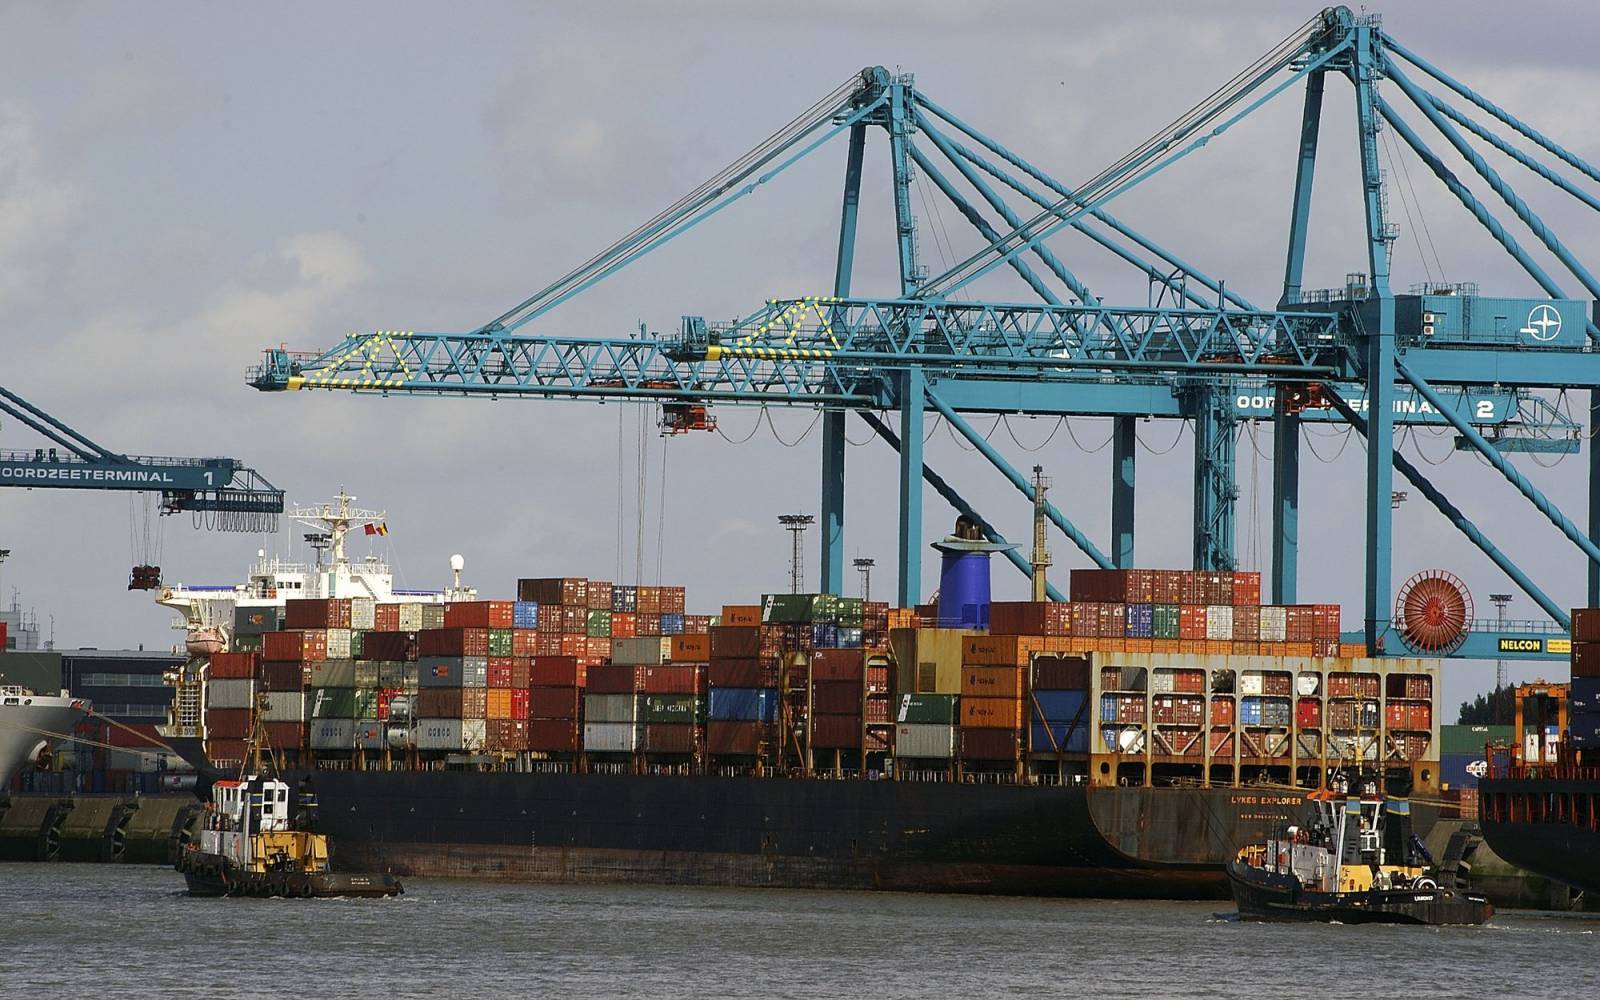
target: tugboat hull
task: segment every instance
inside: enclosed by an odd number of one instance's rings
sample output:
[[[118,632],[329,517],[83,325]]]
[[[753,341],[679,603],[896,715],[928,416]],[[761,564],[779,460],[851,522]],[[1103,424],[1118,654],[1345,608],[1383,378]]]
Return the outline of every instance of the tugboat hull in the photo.
[[[388,874],[333,872],[309,873],[245,872],[227,865],[220,859],[210,862],[203,857],[182,859],[179,868],[185,878],[189,894],[198,897],[238,896],[300,898],[329,898],[342,897],[375,898],[403,894],[403,888],[399,880]]]
[[[1304,889],[1293,875],[1275,873],[1235,861],[1228,864],[1226,872],[1241,918],[1250,921],[1368,923],[1426,925],[1485,924],[1495,911],[1486,898],[1441,888],[1331,893]]]

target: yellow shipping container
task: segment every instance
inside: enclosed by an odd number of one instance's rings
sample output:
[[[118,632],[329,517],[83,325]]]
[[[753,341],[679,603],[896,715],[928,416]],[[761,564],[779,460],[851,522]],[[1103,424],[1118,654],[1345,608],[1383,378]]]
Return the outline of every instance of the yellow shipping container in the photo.
[[[512,718],[512,690],[508,688],[492,688],[487,690],[487,700],[486,704],[487,718],[493,720],[507,720]]]

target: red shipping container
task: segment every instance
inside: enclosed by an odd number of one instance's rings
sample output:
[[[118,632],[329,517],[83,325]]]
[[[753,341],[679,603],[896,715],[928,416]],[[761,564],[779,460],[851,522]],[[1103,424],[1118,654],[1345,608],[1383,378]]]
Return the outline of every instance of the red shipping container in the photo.
[[[1203,606],[1186,604],[1179,607],[1179,638],[1183,640],[1206,640],[1207,620],[1206,608]]]
[[[205,743],[205,749],[208,759],[215,764],[221,762],[235,762],[243,760],[248,745],[245,739],[208,739]],[[4,623],[0,623],[0,641],[5,636]]]
[[[721,619],[721,626],[757,626],[761,624],[761,607],[757,605],[723,605]]]
[[[518,656],[513,658],[513,667],[512,680],[510,686],[515,689],[525,689],[531,685],[531,656]]]
[[[272,747],[280,750],[302,748],[306,741],[306,728],[303,723],[283,722],[266,722],[264,726],[267,739]]]
[[[959,756],[965,760],[1008,761],[1017,759],[1021,752],[1019,733],[1014,730],[990,728],[961,728],[960,733]]]
[[[528,714],[530,718],[545,719],[580,719],[582,699],[585,689],[573,687],[534,687],[529,692]]]
[[[527,730],[527,745],[530,750],[551,753],[576,753],[581,747],[581,725],[575,720],[529,719]]]
[[[684,614],[686,610],[686,588],[681,586],[664,586],[659,588],[660,614]]]
[[[565,606],[560,609],[561,613],[561,631],[568,634],[587,635],[588,621],[588,608],[583,606]]]
[[[557,656],[562,655],[562,635],[558,633],[553,634],[540,632],[537,637],[537,641],[534,656]]]
[[[575,657],[555,655],[557,656],[538,656],[531,661],[530,686],[537,687],[554,687],[559,686],[583,688],[586,682],[586,670]]]
[[[611,637],[616,638],[630,638],[636,636],[636,624],[637,614],[629,612],[612,612],[611,619]]]
[[[298,632],[289,631],[265,633],[263,637],[262,659],[266,661],[283,662],[307,662],[326,659],[327,640],[325,630],[307,630]]]
[[[817,749],[859,749],[863,746],[864,736],[864,729],[861,717],[856,715],[817,714],[812,718],[811,746]]]
[[[486,749],[501,752],[519,752],[528,749],[527,722],[515,719],[495,719],[487,721],[485,738]]]
[[[396,603],[379,603],[374,606],[374,631],[400,631],[400,605]]]
[[[668,665],[636,668],[639,672],[636,682],[638,691],[653,694],[696,694],[705,691],[705,669],[695,665]]]
[[[587,580],[583,578],[544,578],[528,579],[518,579],[518,600],[536,602],[542,606],[570,605],[587,606]]]
[[[1260,608],[1257,604],[1249,606],[1235,606],[1233,613],[1233,641],[1251,643],[1260,641]]]
[[[560,655],[569,656],[588,657],[588,638],[585,634],[563,633],[560,638],[560,646],[559,651]]]
[[[828,649],[815,651],[811,657],[811,677],[814,682],[839,681],[853,681],[859,685],[865,675],[865,652],[859,649]]]
[[[530,716],[531,694],[528,689],[513,689],[511,693],[512,719],[527,720]]]
[[[635,613],[635,619],[634,632],[636,637],[660,636],[662,631],[660,614],[654,613]]]
[[[753,658],[746,659],[723,659],[713,660],[708,664],[707,675],[708,685],[715,687],[754,688],[774,685],[776,681],[763,666],[760,660]]]
[[[306,685],[306,666],[300,663],[288,662],[267,662],[260,665],[261,689],[268,691],[293,692],[303,690]]]
[[[710,634],[710,648],[712,658],[748,658],[759,657],[761,650],[761,628],[752,626],[724,626],[712,627]]]
[[[1033,687],[1037,690],[1085,690],[1089,689],[1090,669],[1087,659],[1078,657],[1039,656],[1033,662]]]
[[[1570,675],[1575,678],[1586,678],[1600,676],[1600,642],[1586,641],[1574,641],[1571,646],[1570,663]],[[1574,633],[1579,629],[1574,619]]]
[[[818,714],[850,715],[859,717],[862,705],[863,691],[860,680],[856,681],[827,681],[814,683],[812,691],[812,708]]]
[[[1235,702],[1230,698],[1216,698],[1211,701],[1211,720],[1214,725],[1231,725],[1234,718]]]
[[[996,602],[990,605],[990,630],[992,634],[1026,635],[1045,635],[1045,602]],[[1083,571],[1073,571],[1074,588],[1079,576]],[[1079,600],[1078,593],[1075,588],[1073,594],[1074,600]]]
[[[351,628],[351,603],[349,598],[341,599],[287,599],[285,606],[285,628],[291,630],[338,628]]]
[[[476,601],[472,602],[453,602],[445,605],[444,623],[446,628],[512,628],[514,624],[514,603],[507,601]]]
[[[404,696],[406,692],[401,688],[383,688],[378,690],[377,703],[377,714],[376,718],[380,721],[386,721],[389,717],[390,706],[397,696]]]
[[[1408,706],[1403,703],[1391,703],[1385,705],[1385,717],[1386,727],[1392,729],[1403,729],[1408,728],[1409,719]]]
[[[1261,574],[1257,571],[1235,571],[1233,575],[1232,598],[1231,603],[1236,607],[1260,606],[1261,600]]]
[[[1170,604],[1182,604],[1183,572],[1175,570],[1151,570],[1151,603]]]
[[[639,613],[659,616],[662,612],[660,598],[660,588],[655,586],[638,586],[636,590],[636,611]]]
[[[613,603],[613,586],[611,582],[606,581],[588,580],[586,606],[590,609],[611,611]]]
[[[1303,697],[1298,700],[1296,707],[1296,723],[1299,728],[1310,729],[1321,727],[1322,704],[1318,698]]]
[[[732,722],[711,720],[706,725],[706,750],[710,755],[746,756],[757,754],[770,728],[767,724],[756,722]]]
[[[1290,643],[1310,643],[1315,637],[1315,613],[1312,606],[1302,605],[1287,606],[1285,614],[1286,626],[1286,641]]]
[[[605,637],[585,636],[584,655],[601,660],[608,660],[611,654],[611,637]]]
[[[685,615],[684,622],[684,635],[703,636],[708,634],[711,621],[711,617],[706,615]]]
[[[1588,608],[1580,608],[1571,610],[1571,638],[1575,644],[1579,642],[1587,643],[1600,642],[1600,609]]]
[[[258,666],[258,658],[255,652],[214,653],[210,659],[208,676],[214,679],[250,679],[256,677]]]
[[[488,632],[487,628],[426,629],[417,633],[419,656],[488,656]]]
[[[643,750],[648,753],[681,754],[693,754],[696,750],[696,728],[693,724],[683,723],[650,723],[645,726],[644,733]]]
[[[512,637],[513,641],[512,650],[513,655],[521,657],[530,657],[538,654],[538,631],[531,629],[514,629]]]
[[[564,610],[559,606],[550,606],[547,611],[539,613],[535,631],[541,635],[561,635],[564,631]]]
[[[1312,604],[1313,631],[1310,639],[1329,639],[1337,641],[1340,637],[1341,619],[1341,606],[1336,604]]]
[[[205,724],[207,737],[211,739],[247,739],[251,732],[251,711],[247,709],[210,709],[205,714]]]
[[[511,657],[489,657],[487,665],[487,686],[493,688],[508,688],[513,687],[513,661]]]
[[[638,679],[633,666],[603,664],[590,667],[587,672],[587,692],[597,694],[631,694],[637,691],[636,683]]]
[[[372,631],[364,634],[362,638],[362,660],[396,661],[416,660],[417,656],[417,640],[413,633],[397,631]]]
[[[1203,605],[1207,603],[1205,599],[1206,589],[1204,574],[1196,571],[1180,571],[1180,595],[1178,603],[1189,605]]]

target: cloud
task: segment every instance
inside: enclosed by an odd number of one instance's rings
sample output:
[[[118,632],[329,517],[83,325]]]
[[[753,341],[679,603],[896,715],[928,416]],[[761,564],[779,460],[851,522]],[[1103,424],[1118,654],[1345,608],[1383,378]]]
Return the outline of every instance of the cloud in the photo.
[[[38,276],[40,259],[62,242],[86,203],[85,193],[78,185],[56,173],[44,163],[35,134],[35,116],[19,100],[0,101],[0,307],[29,292]]]

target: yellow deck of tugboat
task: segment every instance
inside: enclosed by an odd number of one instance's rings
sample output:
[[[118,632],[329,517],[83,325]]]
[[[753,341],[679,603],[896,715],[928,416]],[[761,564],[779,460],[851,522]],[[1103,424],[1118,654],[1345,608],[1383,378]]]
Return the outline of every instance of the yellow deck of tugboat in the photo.
[[[1375,869],[1366,865],[1347,865],[1340,865],[1337,892],[1363,892],[1372,889],[1377,872],[1386,873],[1392,882],[1396,875],[1403,876],[1408,880],[1413,880],[1423,876],[1424,869],[1417,867],[1385,865]]]
[[[308,873],[325,872],[330,865],[327,835],[300,831],[263,831],[252,836],[250,871],[263,872],[274,869]]]

